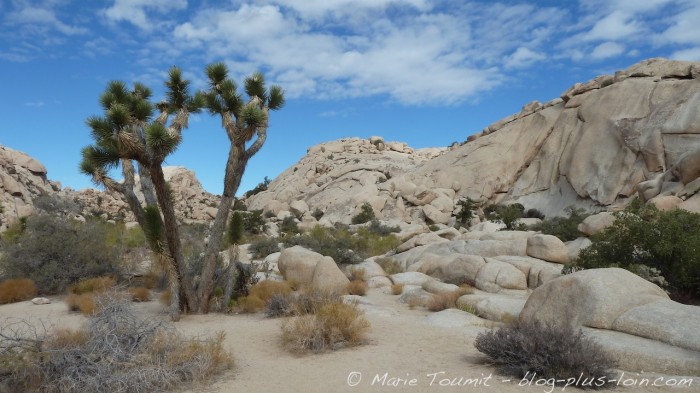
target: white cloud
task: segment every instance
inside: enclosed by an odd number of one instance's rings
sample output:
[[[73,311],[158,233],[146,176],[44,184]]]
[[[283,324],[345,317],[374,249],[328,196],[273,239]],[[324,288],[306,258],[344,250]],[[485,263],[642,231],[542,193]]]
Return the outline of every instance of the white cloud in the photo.
[[[375,11],[384,9],[391,5],[404,6],[410,6],[420,10],[426,10],[430,8],[429,0],[264,0],[260,3],[274,4],[290,8],[296,11],[304,18],[317,18],[329,15],[338,16],[351,14],[364,11]]]
[[[604,40],[615,40],[625,38],[638,33],[642,30],[642,26],[635,20],[633,16],[622,11],[614,11],[594,24],[590,30],[581,36],[582,39],[587,41]]]
[[[625,52],[625,46],[621,44],[614,42],[605,42],[595,47],[589,56],[593,59],[604,59],[612,57],[617,56]]]
[[[674,52],[670,57],[677,60],[694,61],[700,61],[700,46],[695,47]]]
[[[700,3],[695,2],[690,8],[685,9],[672,17],[672,23],[670,27],[664,31],[660,38],[664,43],[693,44],[700,44]]]
[[[540,53],[535,52],[525,47],[519,47],[515,52],[505,58],[504,65],[507,68],[523,68],[528,67],[537,62],[543,60],[547,57]]]
[[[41,107],[45,106],[45,104],[43,101],[39,100],[40,101],[34,101],[25,103],[24,105],[28,107],[38,108]]]
[[[33,27],[44,26],[48,28],[54,29],[63,34],[68,35],[84,34],[88,31],[84,28],[71,26],[59,20],[56,15],[53,9],[46,7],[35,7],[26,5],[17,10],[13,11],[7,15],[7,20],[14,24],[32,25]]]
[[[112,6],[103,11],[108,20],[115,22],[126,21],[144,30],[150,30],[154,27],[153,23],[149,19],[146,12],[147,9],[152,10],[158,13],[164,13],[175,10],[179,10],[187,8],[187,0],[115,0]]]

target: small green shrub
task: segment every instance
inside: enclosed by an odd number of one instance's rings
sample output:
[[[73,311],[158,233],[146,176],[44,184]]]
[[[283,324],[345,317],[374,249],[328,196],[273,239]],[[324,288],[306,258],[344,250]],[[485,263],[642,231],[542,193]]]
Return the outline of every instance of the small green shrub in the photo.
[[[532,208],[526,210],[523,215],[524,218],[537,218],[543,220],[545,219],[545,215],[540,211],[537,209]]]
[[[505,230],[521,230],[525,228],[517,224],[517,220],[523,217],[524,209],[523,205],[518,203],[507,205],[497,205],[494,207],[490,207],[485,210],[489,213],[485,212],[487,219],[495,221],[501,221],[506,226]]]
[[[700,300],[700,230],[700,214],[678,209],[666,212],[659,211],[653,204],[632,205],[623,211],[614,213],[617,218],[612,226],[593,236],[591,246],[582,250],[577,261],[566,270],[618,267],[638,273],[653,282],[666,279],[673,299],[685,302],[696,302]]]
[[[372,207],[369,203],[365,202],[361,207],[361,211],[357,215],[353,216],[351,220],[352,224],[362,224],[370,221],[376,218]]]
[[[459,226],[463,226],[468,225],[473,215],[473,211],[477,208],[477,202],[468,197],[462,197],[457,203],[458,210],[457,208],[453,214],[456,219],[456,221]]]
[[[614,377],[612,370],[616,365],[612,358],[605,354],[595,341],[584,336],[583,332],[565,324],[561,326],[518,321],[503,327],[479,334],[474,343],[475,347],[499,367],[499,372],[519,378],[556,380],[561,384],[579,386],[584,388],[605,387]]]
[[[243,222],[244,230],[249,233],[254,234],[259,234],[264,232],[266,224],[264,219],[262,215],[262,210],[253,210],[246,212],[243,216]]]
[[[324,212],[322,211],[318,208],[316,208],[312,213],[312,215],[317,221],[321,219],[324,215]]]
[[[370,221],[370,225],[366,228],[372,233],[382,236],[386,236],[392,233],[397,233],[401,231],[400,226],[388,226],[383,224],[378,220],[374,219]]]
[[[117,275],[123,247],[118,243],[111,247],[107,246],[108,240],[108,231],[113,230],[113,225],[97,220],[88,220],[85,224],[45,215],[35,215],[26,220],[24,227],[11,242],[7,243],[0,258],[0,270],[5,278],[28,278],[34,281],[40,293],[51,294],[62,292],[70,285],[85,277]]]
[[[368,228],[360,228],[353,234],[345,227],[327,228],[316,226],[310,231],[299,236],[287,237],[285,241],[285,246],[289,247],[297,245],[310,249],[323,255],[332,257],[336,263],[350,264],[357,263],[372,256],[383,254],[397,247],[401,242],[392,234],[382,236],[371,232]]]
[[[281,251],[280,250],[277,239],[273,237],[269,238],[263,238],[256,241],[251,244],[248,249],[253,255],[254,259],[260,259],[264,258],[273,253]]]
[[[532,230],[539,231],[545,234],[552,235],[557,237],[564,242],[574,240],[582,235],[578,230],[578,227],[588,215],[583,209],[579,208],[570,207],[565,210],[567,217],[554,217],[543,221],[529,228]]]
[[[244,194],[246,198],[249,198],[264,191],[266,191],[271,181],[267,176],[265,176],[263,181],[257,185],[253,189],[248,191]]]
[[[294,216],[287,216],[281,221],[279,228],[280,232],[286,235],[291,235],[296,234],[300,232],[297,222]]]

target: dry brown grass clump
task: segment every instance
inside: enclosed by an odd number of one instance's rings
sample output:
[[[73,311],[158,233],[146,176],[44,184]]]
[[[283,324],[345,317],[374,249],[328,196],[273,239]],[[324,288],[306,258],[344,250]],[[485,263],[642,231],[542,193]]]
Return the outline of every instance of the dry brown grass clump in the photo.
[[[288,296],[293,291],[289,283],[285,281],[263,280],[252,286],[249,291],[249,295],[238,299],[238,304],[240,311],[247,313],[253,313],[261,311],[266,308],[271,299],[275,298]]]
[[[128,298],[116,295],[113,291],[96,296],[97,311],[88,317],[86,324],[79,330],[38,331],[31,323],[21,320],[0,324],[0,391],[7,387],[13,391],[44,393],[91,392],[102,393],[159,392],[180,388],[187,382],[204,382],[234,366],[231,356],[223,347],[224,334],[220,333],[213,338],[187,339],[178,334],[173,327],[157,319],[142,318],[136,315]]]
[[[447,309],[456,307],[456,301],[459,297],[458,291],[454,291],[456,292],[433,294],[426,304],[426,308],[431,311],[435,312],[440,311]]]
[[[110,277],[97,277],[80,280],[78,283],[72,285],[68,288],[69,293],[78,295],[95,292],[103,292],[114,287],[116,283],[114,279]]]
[[[401,295],[403,292],[404,286],[405,285],[401,283],[399,284],[392,284],[391,289],[391,293],[394,295]]]
[[[342,303],[342,300],[325,304],[317,308],[314,313],[299,316],[287,321],[282,327],[282,343],[284,348],[294,353],[306,353],[310,351],[316,353],[363,344],[370,325],[359,308],[355,305]]]
[[[168,290],[164,290],[166,291],[161,292],[158,298],[159,302],[164,305],[167,306],[169,306],[170,305],[171,295],[169,291]]]
[[[375,259],[375,262],[380,265],[385,272],[389,275],[400,273],[404,272],[404,270],[400,263],[393,258],[389,257],[380,257]]]
[[[361,280],[357,280],[350,281],[350,282],[347,286],[347,290],[348,294],[353,295],[357,295],[362,296],[366,295],[367,291],[368,291],[369,287],[367,283]]]
[[[30,279],[10,279],[0,282],[0,304],[4,304],[17,302],[32,299],[38,292],[35,283]]]
[[[131,295],[132,301],[139,302],[145,302],[150,300],[150,291],[148,288],[144,287],[136,287],[134,288],[129,288],[129,292]]]
[[[361,281],[365,281],[366,277],[366,273],[365,269],[361,268],[353,268],[355,267],[351,268],[349,272],[350,274],[349,280],[351,281],[355,281],[357,280]]]
[[[89,315],[93,314],[96,310],[96,306],[93,295],[88,293],[79,295],[75,294],[71,294],[66,297],[65,301],[70,311],[79,312],[85,315]]]

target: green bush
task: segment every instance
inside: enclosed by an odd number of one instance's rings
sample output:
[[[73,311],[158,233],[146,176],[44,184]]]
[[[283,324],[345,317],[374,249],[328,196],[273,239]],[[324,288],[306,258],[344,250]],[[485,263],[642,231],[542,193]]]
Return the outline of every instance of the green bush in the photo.
[[[260,259],[264,258],[273,253],[281,251],[280,250],[277,239],[273,237],[269,238],[263,238],[256,241],[251,244],[248,249],[253,255],[254,259]]]
[[[262,215],[263,211],[261,210],[251,210],[244,214],[243,218],[243,222],[244,230],[249,233],[254,234],[259,234],[264,232],[266,225],[264,219]]]
[[[257,194],[267,190],[268,187],[271,182],[271,180],[266,176],[265,176],[263,181],[256,186],[256,187],[249,191],[248,191],[244,194],[245,198],[249,198]]]
[[[300,232],[297,222],[294,216],[287,216],[281,221],[279,228],[280,232],[288,235],[292,234],[296,234]]]
[[[286,246],[298,245],[310,249],[323,255],[332,257],[335,262],[348,264],[357,263],[372,256],[383,254],[397,247],[401,243],[393,234],[381,235],[372,232],[367,228],[359,228],[356,233],[352,233],[345,227],[327,228],[316,226],[310,232],[297,236],[287,237],[285,241]]]
[[[65,291],[68,286],[82,278],[112,275],[117,273],[122,247],[119,243],[107,247],[109,232],[114,225],[97,220],[89,220],[85,223],[73,222],[45,215],[35,215],[26,220],[26,227],[10,242],[5,244],[4,251],[0,260],[0,269],[3,273],[3,278],[30,278],[35,282],[41,294],[51,294]]]
[[[312,213],[312,215],[317,221],[321,219],[324,215],[324,212],[322,211],[318,208],[316,208]]]
[[[370,221],[376,218],[372,207],[369,203],[365,202],[361,207],[361,212],[356,215],[352,217],[351,224],[362,224]]]
[[[577,261],[565,271],[607,267],[621,267],[637,273],[646,271],[645,275],[658,278],[658,274],[648,268],[656,269],[667,282],[673,298],[680,301],[700,301],[700,224],[700,214],[678,209],[667,212],[660,211],[650,204],[646,205],[633,204],[622,212],[615,212],[616,220],[612,226],[591,237],[592,245],[581,252]]]
[[[578,230],[578,225],[583,222],[584,219],[589,216],[583,209],[579,208],[570,207],[566,209],[567,217],[555,217],[543,221],[535,225],[530,227],[530,229],[541,232],[544,234],[552,235],[557,237],[564,242],[574,240],[582,235]]]
[[[608,384],[614,377],[612,370],[616,366],[612,358],[606,355],[595,341],[584,336],[581,330],[576,331],[573,327],[565,325],[559,326],[519,321],[500,328],[479,334],[474,343],[475,347],[499,367],[499,372],[520,378],[540,380],[553,380],[568,386],[578,386],[584,388],[600,388]]]
[[[486,216],[489,220],[498,221],[502,222],[506,226],[505,230],[520,230],[525,229],[516,223],[519,218],[522,218],[525,210],[523,205],[518,203],[507,205],[493,205],[488,207],[485,212]]]
[[[473,211],[477,208],[477,202],[468,197],[462,197],[457,203],[458,210],[453,213],[453,217],[455,217],[456,221],[459,226],[463,226],[468,225],[473,215]]]
[[[397,233],[401,231],[400,226],[388,226],[383,224],[377,220],[375,219],[370,221],[370,225],[366,228],[372,233],[382,236],[386,236],[392,233]]]

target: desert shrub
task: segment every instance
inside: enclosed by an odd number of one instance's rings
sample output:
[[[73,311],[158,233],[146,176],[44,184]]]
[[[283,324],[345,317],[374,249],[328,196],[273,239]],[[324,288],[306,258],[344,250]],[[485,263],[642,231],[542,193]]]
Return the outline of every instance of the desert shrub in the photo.
[[[426,305],[427,309],[434,312],[440,311],[456,307],[456,302],[460,295],[457,291],[454,292],[433,294],[428,301]]]
[[[0,282],[0,304],[4,304],[17,302],[32,299],[38,292],[35,283],[30,279],[11,279]]]
[[[364,317],[363,313],[356,305],[334,302],[322,306],[313,314],[302,315],[291,319],[282,325],[282,344],[288,350],[295,353],[306,353],[310,351],[316,353],[364,344],[366,333],[370,326],[368,321]]]
[[[70,294],[65,298],[65,302],[67,305],[69,310],[75,312],[79,312],[85,315],[89,315],[93,314],[96,310],[96,306],[94,298],[94,295],[86,293],[87,294]]]
[[[261,299],[266,302],[274,296],[279,294],[286,295],[292,292],[290,285],[285,281],[268,280],[264,280],[257,283],[251,287],[249,292],[251,296],[255,296]]]
[[[501,328],[478,334],[473,345],[493,362],[499,365],[499,372],[521,378],[552,379],[571,385],[586,387],[602,387],[613,377],[612,370],[615,366],[614,362],[600,347],[595,341],[584,336],[583,332],[565,324],[560,326],[530,322],[519,321]]]
[[[265,176],[262,182],[261,182],[257,185],[253,189],[248,191],[244,194],[246,199],[247,199],[261,192],[266,191],[271,181],[267,176]]]
[[[385,273],[389,275],[400,273],[404,271],[400,263],[393,258],[389,257],[380,257],[375,259],[375,262],[381,266]]]
[[[376,218],[372,207],[369,203],[365,202],[361,207],[361,211],[357,215],[353,216],[351,220],[352,224],[363,224],[372,220]]]
[[[400,295],[403,293],[404,285],[405,284],[400,283],[398,284],[392,284],[391,287],[391,293],[394,295]]]
[[[281,251],[280,250],[277,239],[273,237],[268,238],[262,238],[258,240],[251,243],[248,249],[252,254],[255,259],[260,259],[264,258],[273,253]]]
[[[321,219],[323,217],[324,213],[323,211],[318,208],[316,208],[312,213],[312,217],[314,217],[317,221]]]
[[[531,208],[532,209],[527,209],[523,214],[524,219],[525,218],[537,218],[543,220],[545,219],[545,216],[542,212],[537,209]]]
[[[85,224],[43,215],[35,215],[26,220],[26,227],[10,242],[6,243],[0,259],[0,269],[4,278],[28,278],[34,281],[40,293],[47,294],[63,292],[71,284],[84,277],[93,277],[117,274],[120,258],[121,247],[106,247],[107,230],[110,225],[96,220],[88,220]]]
[[[16,321],[0,324],[0,372],[7,386],[12,386],[14,391],[50,393],[87,392],[105,393],[150,392],[170,390],[181,386],[186,382],[204,382],[232,367],[233,363],[230,355],[223,348],[223,332],[213,338],[200,338],[192,340],[183,337],[170,326],[156,318],[143,318],[136,315],[128,299],[111,295],[96,297],[98,311],[88,317],[86,324],[79,330],[41,331],[26,321]]]
[[[112,277],[95,277],[93,278],[83,279],[72,285],[68,287],[68,292],[72,294],[77,294],[77,295],[95,292],[104,292],[105,290],[113,288],[116,283]]]
[[[495,207],[487,209],[488,213],[485,210],[486,217],[490,220],[502,222],[506,227],[505,230],[521,230],[525,228],[521,225],[517,224],[517,220],[523,217],[524,209],[523,205],[518,203],[507,205],[495,205]]]
[[[342,298],[338,293],[315,290],[303,290],[294,294],[295,295],[291,298],[293,314],[298,315],[315,314],[323,307],[329,304],[342,303]]]
[[[357,295],[362,296],[366,295],[369,288],[368,284],[364,281],[355,279],[349,282],[347,286],[347,290],[348,294],[353,295]]]
[[[440,227],[434,224],[432,224],[428,227],[431,232],[435,232],[440,230]]]
[[[566,268],[566,272],[582,269],[609,267],[619,267],[645,275],[647,279],[651,278],[658,283],[663,277],[667,282],[673,298],[697,302],[700,298],[700,222],[700,214],[694,213],[679,209],[663,212],[649,205],[632,205],[624,211],[615,213],[616,219],[613,225],[605,230],[591,237],[592,245],[580,252],[578,260],[571,266]]]
[[[247,212],[243,213],[243,225],[245,232],[253,234],[259,234],[264,232],[266,226],[265,221],[262,215],[262,210],[252,210]]]
[[[81,206],[73,200],[56,195],[50,195],[47,194],[41,195],[33,199],[33,204],[34,208],[56,215],[79,214],[81,211]]]
[[[285,296],[290,294],[292,290],[289,284],[285,281],[263,280],[251,286],[247,296],[240,297],[238,300],[238,305],[241,311],[247,313],[253,313],[261,311],[265,309],[272,298],[278,295]]]
[[[279,317],[288,316],[293,314],[292,301],[292,296],[289,294],[281,294],[273,294],[268,301],[265,308],[265,312],[267,316],[272,318]]]
[[[150,291],[148,288],[142,287],[132,287],[134,288],[129,288],[129,292],[131,296],[132,301],[139,302],[145,302],[150,300]]]
[[[281,222],[279,227],[279,231],[287,235],[291,235],[296,234],[300,232],[297,222],[294,216],[287,216]]]
[[[370,221],[370,225],[367,228],[368,231],[372,233],[377,235],[384,236],[388,235],[392,233],[397,233],[401,231],[400,226],[390,226],[382,224],[379,220],[374,219]]]
[[[565,210],[567,217],[554,217],[545,220],[529,228],[546,234],[556,236],[564,242],[574,240],[582,235],[578,230],[578,225],[582,223],[585,218],[589,215],[584,210],[579,208],[570,207]]]
[[[345,227],[331,228],[316,226],[310,231],[302,235],[285,238],[286,247],[297,245],[310,249],[323,255],[332,257],[336,263],[349,264],[358,263],[369,257],[383,254],[395,248],[400,244],[398,239],[392,234],[383,236],[372,233],[366,228],[360,228],[353,234]]]
[[[237,301],[241,312],[248,313],[256,313],[265,309],[267,303],[263,300],[256,296],[248,295],[249,296],[240,297]]]
[[[158,302],[165,306],[169,306],[170,305],[171,297],[170,291],[166,290],[166,291],[161,292],[158,297]]]
[[[473,212],[477,207],[477,202],[468,197],[462,197],[456,204],[458,209],[456,209],[452,216],[456,218],[456,221],[459,226],[464,226],[468,224],[473,216]],[[433,229],[430,230],[433,231]]]

